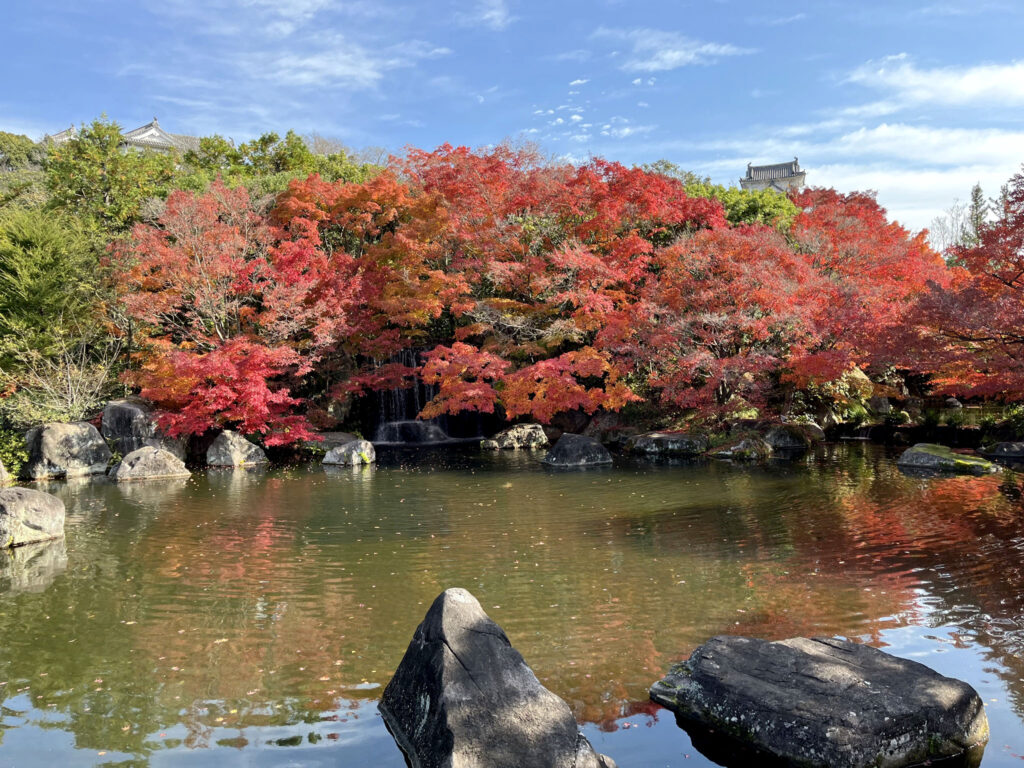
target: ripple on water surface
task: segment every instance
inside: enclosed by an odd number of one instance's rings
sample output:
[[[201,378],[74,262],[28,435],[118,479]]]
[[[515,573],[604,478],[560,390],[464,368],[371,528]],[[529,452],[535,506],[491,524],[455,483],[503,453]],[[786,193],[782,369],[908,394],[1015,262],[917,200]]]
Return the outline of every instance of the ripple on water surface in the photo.
[[[819,633],[857,637],[942,666],[951,658],[989,701],[994,738],[984,765],[1008,765],[1022,751],[1022,546],[1020,485],[1015,476],[925,480],[903,477],[883,448],[853,445],[830,447],[795,463],[766,465],[628,463],[586,472],[546,471],[532,455],[448,449],[419,453],[382,448],[379,467],[211,471],[180,481],[113,485],[102,481],[52,485],[69,506],[66,552],[37,559],[35,568],[0,570],[0,587],[8,590],[0,614],[0,760],[22,765],[91,764],[131,759],[156,765],[286,764],[403,764],[373,707],[428,605],[444,587],[463,586],[475,593],[548,687],[567,699],[597,747],[629,765],[705,764],[670,718],[647,702],[646,690],[668,666],[713,634],[733,633],[772,638]]]

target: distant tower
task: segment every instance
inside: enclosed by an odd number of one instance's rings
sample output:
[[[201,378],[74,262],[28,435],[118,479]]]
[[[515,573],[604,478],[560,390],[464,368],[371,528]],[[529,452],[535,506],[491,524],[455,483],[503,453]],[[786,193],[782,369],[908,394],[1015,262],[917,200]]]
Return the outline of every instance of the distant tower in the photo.
[[[741,188],[745,190],[770,189],[783,193],[793,190],[798,190],[806,186],[806,172],[800,169],[798,160],[795,156],[793,161],[779,164],[760,166],[754,166],[748,163],[746,176],[740,179]]]

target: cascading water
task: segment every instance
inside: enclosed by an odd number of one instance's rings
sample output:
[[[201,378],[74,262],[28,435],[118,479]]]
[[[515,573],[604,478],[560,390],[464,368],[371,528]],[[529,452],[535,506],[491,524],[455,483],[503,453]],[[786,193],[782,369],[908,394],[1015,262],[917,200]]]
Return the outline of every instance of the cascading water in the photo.
[[[373,442],[390,443],[426,444],[445,442],[449,440],[446,417],[421,421],[416,418],[423,408],[437,393],[437,387],[418,381],[413,386],[377,392],[378,408],[378,421]],[[417,353],[413,350],[404,350],[385,361],[413,368],[418,366]]]

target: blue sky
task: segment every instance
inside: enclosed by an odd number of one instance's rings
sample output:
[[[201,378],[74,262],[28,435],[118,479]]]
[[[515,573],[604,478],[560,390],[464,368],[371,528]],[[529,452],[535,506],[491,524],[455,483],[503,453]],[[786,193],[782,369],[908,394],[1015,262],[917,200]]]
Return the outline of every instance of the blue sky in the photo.
[[[0,129],[40,137],[105,113],[129,130],[159,115],[162,127],[175,133],[220,134],[243,140],[268,130],[316,132],[355,147],[434,147],[444,142],[482,146],[508,138],[536,140],[547,153],[578,159],[599,155],[629,164],[665,158],[724,183],[735,183],[749,162],[782,162],[798,155],[811,184],[875,191],[894,217],[917,230],[979,182],[991,195],[1024,163],[1024,4],[1021,0],[753,1],[499,0],[350,0],[3,0],[4,49],[0,58]]]

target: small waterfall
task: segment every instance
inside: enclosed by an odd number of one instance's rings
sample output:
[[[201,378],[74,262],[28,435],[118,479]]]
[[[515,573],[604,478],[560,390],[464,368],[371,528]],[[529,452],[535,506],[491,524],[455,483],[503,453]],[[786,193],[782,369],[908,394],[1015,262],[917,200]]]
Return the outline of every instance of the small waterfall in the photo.
[[[842,436],[841,440],[870,441],[871,439],[872,426],[865,425],[856,428],[854,434]]]
[[[406,388],[397,388],[376,393],[378,405],[377,420],[374,441],[384,443],[428,444],[449,441],[447,418],[443,416],[435,419],[421,420],[415,418],[423,408],[437,394],[437,387],[417,380],[415,384]],[[409,348],[383,362],[400,364],[413,369],[419,365],[417,352]]]
[[[385,443],[424,444],[444,442],[449,440],[448,434],[436,424],[429,421],[417,420],[383,422],[379,425],[375,437],[375,441]]]

